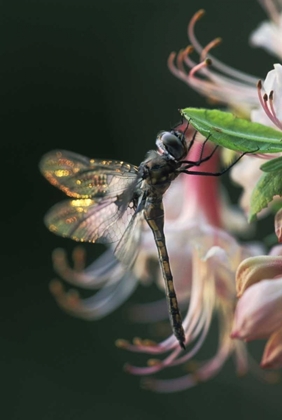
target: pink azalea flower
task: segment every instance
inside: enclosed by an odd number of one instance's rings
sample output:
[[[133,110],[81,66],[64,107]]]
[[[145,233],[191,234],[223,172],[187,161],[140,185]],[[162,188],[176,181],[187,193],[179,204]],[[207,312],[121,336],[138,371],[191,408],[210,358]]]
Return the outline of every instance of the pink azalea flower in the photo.
[[[236,278],[239,300],[236,309],[231,337],[249,341],[259,339],[267,339],[267,343],[263,355],[261,363],[261,368],[278,368],[282,367],[282,255],[282,246],[276,246],[269,256],[252,257],[247,259],[240,264],[238,268]]]
[[[214,48],[220,44],[221,38],[216,38],[210,42],[206,46],[202,46],[195,34],[195,25],[203,16],[205,12],[201,9],[193,17],[190,21],[188,27],[188,36],[190,44],[186,48],[179,51],[179,53],[172,52],[168,59],[168,67],[175,76],[182,80],[199,93],[213,101],[225,104],[238,115],[250,115],[252,110],[260,108],[256,86],[259,78],[245,73],[239,70],[235,69],[216,59],[210,52]],[[265,47],[269,52],[274,53],[276,52],[278,57],[282,58],[281,40],[282,32],[282,6],[279,0],[267,0],[261,1],[270,18],[270,22],[265,22],[255,31],[251,34],[250,41],[252,45]],[[279,88],[277,90],[276,98],[274,102],[275,109],[280,111],[280,107],[275,103],[281,97]],[[191,56],[194,51],[199,54],[199,62],[194,61]],[[264,87],[268,95],[273,88],[269,89],[270,85],[267,79]],[[253,121],[264,123],[260,118],[254,117]],[[276,32],[275,36],[270,35],[271,32]],[[264,112],[259,117],[265,118]],[[271,125],[267,119],[266,125]]]
[[[200,10],[193,17],[189,23],[188,28],[188,37],[191,44],[184,49],[180,50],[178,54],[172,52],[168,59],[168,67],[174,75],[186,83],[195,90],[206,97],[215,102],[226,104],[239,114],[248,115],[252,109],[258,105],[257,93],[255,88],[258,78],[239,71],[223,63],[210,54],[210,50],[220,44],[221,39],[217,38],[213,40],[205,46],[202,46],[195,34],[195,24],[204,16],[204,11]],[[195,50],[199,56],[199,63],[196,62],[190,57]]]
[[[264,82],[258,84],[258,98],[260,102],[260,107],[251,111],[251,120],[277,129],[282,130],[282,113],[281,109],[282,78],[282,68],[281,64],[274,64],[274,70],[269,71]],[[244,190],[240,200],[241,207],[247,215],[249,212],[252,192],[262,173],[260,167],[265,161],[265,159],[271,159],[280,155],[278,154],[274,155],[261,155],[261,158],[252,156],[244,156],[231,171],[231,178],[237,183],[242,186]],[[263,209],[258,216],[266,215],[268,213],[268,209]],[[262,96],[262,86],[265,92]]]
[[[264,351],[261,362],[261,367],[265,369],[278,369],[282,367],[282,328],[279,329],[278,329],[273,333],[272,333],[267,342]]]
[[[257,83],[257,79],[229,67],[210,56],[210,50],[220,43],[219,39],[210,42],[206,47],[202,47],[194,33],[195,23],[204,15],[201,10],[192,19],[188,27],[188,35],[192,45],[176,54],[172,52],[168,62],[169,68],[175,75],[197,91],[215,102],[224,103],[236,113],[240,115],[248,115],[252,121],[274,127],[282,131],[281,109],[282,65],[274,63],[274,69],[269,72],[264,82]],[[282,347],[281,343],[282,331],[281,293],[282,287],[281,257],[269,256],[268,257],[250,258],[244,261],[238,270],[237,279],[241,277],[240,286],[240,294],[244,293],[238,302],[233,328],[232,337],[250,340],[262,337],[269,337],[261,363],[261,367],[282,367]],[[251,35],[251,41],[253,45],[265,47],[268,51],[282,57],[281,40],[281,2],[268,0],[262,2],[271,19],[271,23],[265,23]],[[231,177],[245,189],[240,204],[244,211],[248,213],[252,191],[262,173],[260,167],[264,160],[278,156],[261,155],[261,158],[246,155],[232,170]],[[280,242],[282,235],[282,210],[276,216],[275,229]],[[194,49],[199,53],[199,63],[194,62],[190,57]],[[248,271],[248,277],[243,269],[248,262],[253,269]],[[267,213],[265,209],[260,215]]]
[[[232,338],[236,338],[245,339],[249,341],[256,339],[265,338],[282,326],[282,311],[281,307],[282,299],[282,277],[273,280],[269,279],[261,280],[260,282],[253,285],[246,290],[238,302],[234,319],[234,327],[232,333]]]
[[[174,75],[182,80],[195,90],[213,101],[225,104],[236,114],[246,116],[253,121],[282,130],[282,99],[282,66],[274,63],[274,70],[269,71],[264,82],[258,82],[258,78],[234,69],[214,58],[210,53],[211,49],[219,45],[221,39],[217,38],[205,46],[201,45],[195,34],[195,25],[202,17],[205,12],[201,10],[193,16],[188,26],[188,36],[191,44],[177,54],[172,52],[168,60],[168,67]],[[255,156],[244,156],[238,164],[231,170],[231,178],[243,188],[243,192],[240,202],[242,208],[248,215],[250,204],[250,200],[253,189],[262,174],[260,166],[264,163],[264,159],[270,159],[279,155],[257,155]],[[281,3],[270,0],[262,2],[271,19],[271,23],[265,23],[251,35],[251,41],[253,45],[262,46],[268,45],[268,50],[281,53],[281,42],[282,30],[280,13],[281,9]],[[199,63],[192,60],[191,55],[194,50],[199,54]],[[279,32],[280,36],[270,36],[269,32]],[[266,215],[268,210],[263,210],[258,216]]]
[[[282,30],[282,5],[280,0],[261,0],[261,3],[269,17],[269,21],[265,21],[261,23],[257,29],[252,33],[250,39],[251,45],[255,46],[262,47],[272,54],[277,56],[278,58],[282,59],[282,48],[281,44]]]

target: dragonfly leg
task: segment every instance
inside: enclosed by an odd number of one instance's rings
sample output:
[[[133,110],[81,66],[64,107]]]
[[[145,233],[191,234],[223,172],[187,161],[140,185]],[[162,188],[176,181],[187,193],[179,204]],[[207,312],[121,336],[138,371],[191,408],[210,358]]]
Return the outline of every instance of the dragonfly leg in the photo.
[[[180,173],[192,174],[193,175],[212,176],[220,176],[229,171],[243,156],[249,153],[254,153],[258,151],[260,149],[258,149],[252,152],[247,151],[242,153],[242,154],[226,168],[221,171],[217,172],[211,172],[191,171],[189,170],[190,166],[188,166],[182,170],[183,169],[180,169]]]
[[[203,157],[203,155],[205,147],[206,144],[209,139],[210,135],[209,135],[202,144],[199,160],[195,161],[186,160],[179,162],[187,165],[182,168],[183,169],[188,169],[194,166],[199,166],[204,162],[210,159],[214,154],[218,147],[218,145],[217,145],[213,148],[212,152],[207,155],[208,156]],[[190,150],[192,145],[194,142],[195,136],[197,132],[198,131],[196,131],[191,142],[189,146],[188,151]]]

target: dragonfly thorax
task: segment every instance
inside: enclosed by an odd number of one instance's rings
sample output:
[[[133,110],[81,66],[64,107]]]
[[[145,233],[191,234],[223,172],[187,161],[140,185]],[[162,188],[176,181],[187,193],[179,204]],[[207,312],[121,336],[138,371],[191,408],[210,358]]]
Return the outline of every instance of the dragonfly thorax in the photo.
[[[157,138],[156,143],[159,149],[160,153],[167,155],[168,158],[177,161],[185,157],[187,153],[187,146],[185,136],[182,132],[173,130],[169,132],[167,131],[162,131],[158,134]]]
[[[145,161],[141,163],[140,168],[142,173],[142,177],[148,185],[157,187],[159,186],[163,194],[170,184],[173,179],[175,179],[178,174],[175,170],[179,167],[179,163],[175,160],[171,160],[165,153],[161,154],[156,151],[152,150],[147,154]]]

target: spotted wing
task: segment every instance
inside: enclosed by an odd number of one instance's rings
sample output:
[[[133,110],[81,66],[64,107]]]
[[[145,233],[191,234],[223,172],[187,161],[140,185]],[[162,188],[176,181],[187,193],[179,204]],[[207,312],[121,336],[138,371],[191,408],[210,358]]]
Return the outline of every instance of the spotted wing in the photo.
[[[117,161],[93,160],[68,151],[54,151],[45,155],[40,162],[40,170],[50,183],[63,191],[69,196],[75,198],[59,203],[52,207],[45,217],[45,223],[50,230],[58,235],[82,242],[100,242],[113,245],[118,259],[129,267],[136,257],[141,234],[142,222],[141,212],[136,213],[135,204],[132,199],[138,180],[137,168],[132,165]]]
[[[77,199],[64,201],[52,207],[45,217],[45,223],[49,230],[58,235],[82,242],[95,242],[109,244],[113,246],[116,257],[120,261],[125,265],[130,267],[134,262],[138,252],[138,246],[140,241],[143,222],[143,212],[136,212],[132,202],[124,212],[123,207],[123,203],[114,198],[108,198],[99,200],[83,199]]]
[[[121,202],[115,198],[108,198],[104,199],[77,199],[64,201],[59,203],[52,207],[45,217],[45,223],[49,230],[61,236],[70,238],[77,241],[84,242],[100,242],[110,244],[117,244],[122,237],[135,211],[133,207],[127,207],[126,211],[122,210]]]
[[[88,199],[106,197],[117,197],[127,190],[132,183],[136,182],[138,168],[134,166],[121,161],[117,161],[96,159],[91,159],[69,151],[63,151],[55,150],[44,155],[39,165],[41,172],[50,183],[60,189],[67,195],[74,198]]]

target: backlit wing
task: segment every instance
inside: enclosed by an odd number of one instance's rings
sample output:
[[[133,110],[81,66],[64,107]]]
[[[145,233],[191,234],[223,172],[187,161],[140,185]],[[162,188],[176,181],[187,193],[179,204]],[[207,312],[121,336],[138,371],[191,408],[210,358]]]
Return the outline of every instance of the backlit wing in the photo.
[[[117,161],[96,159],[91,159],[72,152],[55,150],[44,155],[39,165],[41,172],[51,184],[62,190],[67,195],[74,198],[88,199],[106,197],[116,197],[124,192],[132,183],[136,182],[138,168],[134,166],[121,161]]]
[[[127,266],[131,266],[135,260],[137,256],[144,222],[143,212],[135,212],[128,224],[127,227],[119,241],[115,249],[115,254],[118,260],[123,262],[123,264]]]
[[[64,201],[59,203],[52,207],[45,217],[45,223],[49,230],[61,236],[70,238],[77,241],[84,242],[99,242],[111,244],[117,244],[120,240],[126,230],[131,218],[134,214],[135,210],[129,207],[124,211],[121,211],[121,204],[116,198],[98,199],[99,200],[85,199],[77,199]]]
[[[49,230],[58,235],[82,242],[98,242],[113,245],[114,252],[119,261],[128,266],[132,265],[137,254],[142,228],[143,213],[136,210],[136,200],[138,196],[135,191],[139,182],[137,167],[120,161],[100,160],[95,160],[67,151],[53,151],[44,155],[40,163],[40,170],[50,183],[60,189],[73,199],[61,202],[52,207],[45,217],[45,223]]]
[[[86,199],[77,199],[64,201],[52,207],[45,217],[45,224],[52,232],[64,237],[67,237],[80,242],[95,242],[113,245],[115,254],[118,260],[129,267],[133,264],[137,255],[140,241],[143,224],[143,212],[136,212],[132,202],[124,212],[123,202],[113,198],[96,200]]]

